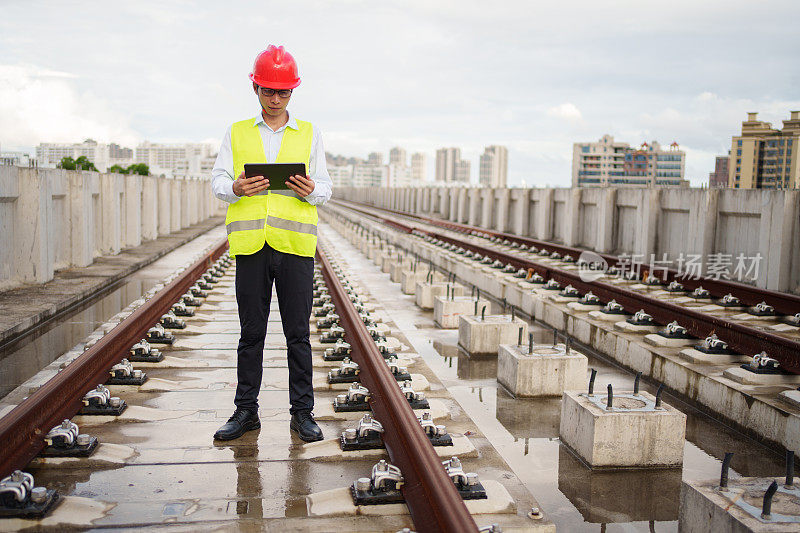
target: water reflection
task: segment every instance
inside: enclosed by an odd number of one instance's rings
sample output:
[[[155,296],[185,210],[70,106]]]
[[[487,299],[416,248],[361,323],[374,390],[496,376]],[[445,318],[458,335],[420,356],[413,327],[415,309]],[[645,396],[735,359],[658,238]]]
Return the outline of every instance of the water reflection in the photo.
[[[495,378],[497,374],[497,356],[490,355],[476,356],[472,356],[457,344],[447,343],[438,340],[434,340],[433,345],[434,349],[443,357],[448,368],[456,367],[456,374],[459,379],[475,380]]]
[[[646,521],[677,521],[680,498],[680,489],[682,473],[680,468],[651,470],[599,471],[588,468],[568,450],[560,445],[558,455],[558,488],[572,503],[587,522],[604,524],[609,523],[622,523]]]
[[[502,387],[498,387],[496,395],[496,419],[516,438],[543,438],[550,439],[559,437],[559,429],[561,402],[561,398],[552,398],[524,400],[515,398]]]
[[[52,321],[39,330],[0,349],[0,399],[6,395],[77,344],[104,322],[153,287],[159,281],[155,279],[129,279],[104,294],[98,299],[80,306],[69,314]]]

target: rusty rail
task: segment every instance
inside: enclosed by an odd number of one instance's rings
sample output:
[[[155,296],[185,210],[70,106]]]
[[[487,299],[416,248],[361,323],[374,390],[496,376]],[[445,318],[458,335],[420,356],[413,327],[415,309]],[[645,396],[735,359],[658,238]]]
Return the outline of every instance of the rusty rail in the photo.
[[[563,285],[570,284],[583,294],[590,291],[604,302],[615,300],[631,314],[642,309],[653,317],[655,321],[664,324],[677,320],[692,336],[704,338],[714,333],[728,344],[731,349],[744,355],[754,355],[763,351],[777,360],[785,370],[800,375],[800,343],[764,330],[733,322],[611,284],[598,281],[584,282],[577,273],[522,258],[432,231],[400,223],[397,219],[390,219],[347,205],[349,209],[366,214],[407,233],[415,232],[427,235],[512,265],[516,268],[532,269],[546,279],[554,279]],[[477,231],[486,232],[478,228],[472,228]],[[799,306],[794,306],[796,313]]]
[[[450,478],[446,473],[431,443],[424,433],[415,414],[402,393],[373,340],[322,250],[318,248],[317,255],[327,287],[351,347],[351,357],[361,368],[361,381],[370,392],[370,403],[376,419],[380,420],[384,427],[384,442],[392,463],[400,468],[404,477],[403,494],[417,531],[424,532],[478,532],[477,526]]]
[[[44,447],[43,438],[51,428],[76,414],[81,409],[81,401],[85,393],[107,380],[110,368],[126,356],[133,345],[144,337],[146,333],[196,281],[200,276],[227,248],[227,239],[217,242],[212,250],[189,267],[170,283],[131,314],[21,403],[0,419],[0,440],[3,450],[0,460],[0,479],[17,469],[23,469]]]
[[[720,297],[730,293],[738,297],[743,304],[753,306],[763,301],[772,306],[778,313],[790,315],[800,312],[800,295],[759,288],[747,284],[724,279],[704,278],[695,279],[682,277],[678,271],[659,267],[652,270],[664,276],[658,276],[667,282],[678,281],[690,290],[702,286],[715,296]],[[570,255],[576,259],[587,250],[502,232],[498,232],[464,224],[411,214],[396,210],[369,206],[370,209],[382,211],[462,233],[475,231],[482,234],[500,238],[528,246],[533,246],[563,255]],[[593,252],[606,261],[610,266],[619,263],[619,256],[608,254]],[[643,274],[650,272],[650,263],[637,263],[632,264]],[[349,201],[336,200],[334,201],[352,209],[364,211],[352,205],[359,205]]]

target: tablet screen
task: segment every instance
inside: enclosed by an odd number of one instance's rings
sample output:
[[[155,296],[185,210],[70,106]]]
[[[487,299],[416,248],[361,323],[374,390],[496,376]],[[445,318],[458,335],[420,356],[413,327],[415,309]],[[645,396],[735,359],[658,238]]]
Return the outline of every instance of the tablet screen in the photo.
[[[289,189],[285,182],[294,175],[306,176],[306,169],[304,163],[273,163],[271,164],[259,163],[244,164],[244,171],[247,178],[260,175],[266,177],[270,182],[268,190],[284,190]]]

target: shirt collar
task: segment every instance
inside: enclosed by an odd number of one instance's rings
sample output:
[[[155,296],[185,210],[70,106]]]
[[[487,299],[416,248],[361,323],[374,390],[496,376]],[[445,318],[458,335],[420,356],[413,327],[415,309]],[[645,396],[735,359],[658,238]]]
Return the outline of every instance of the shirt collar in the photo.
[[[297,122],[293,115],[287,110],[288,115],[289,117],[287,123],[276,131],[276,133],[282,130],[287,127],[295,130],[299,129]],[[257,126],[261,124],[269,128],[269,127],[264,120],[262,113],[259,113],[254,120],[254,126]]]

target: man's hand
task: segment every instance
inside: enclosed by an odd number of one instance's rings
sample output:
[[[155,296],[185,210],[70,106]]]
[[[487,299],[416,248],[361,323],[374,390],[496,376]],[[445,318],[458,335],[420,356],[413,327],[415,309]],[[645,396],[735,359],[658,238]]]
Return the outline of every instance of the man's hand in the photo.
[[[255,176],[248,178],[245,177],[245,173],[243,172],[239,175],[238,179],[233,182],[233,192],[238,196],[252,196],[266,189],[269,185],[269,180],[263,176]]]
[[[307,197],[315,188],[315,183],[308,174],[305,178],[299,174],[291,177],[286,182],[287,186],[302,198]]]

